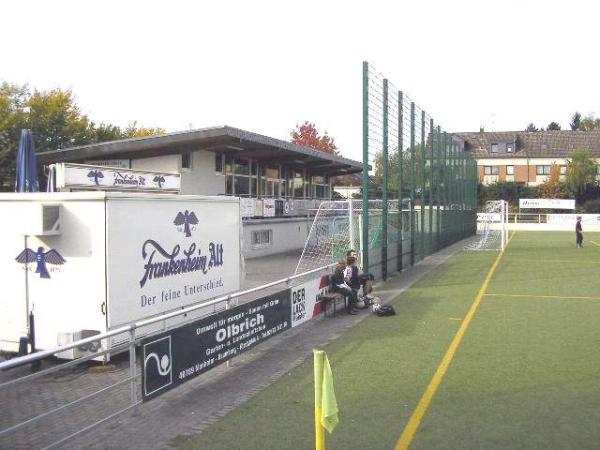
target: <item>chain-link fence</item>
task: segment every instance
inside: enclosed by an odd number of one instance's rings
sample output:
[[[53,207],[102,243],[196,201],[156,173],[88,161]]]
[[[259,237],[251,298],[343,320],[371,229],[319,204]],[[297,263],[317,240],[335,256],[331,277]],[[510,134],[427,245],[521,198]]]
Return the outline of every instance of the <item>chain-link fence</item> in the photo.
[[[464,149],[464,141],[451,133],[445,132],[426,112],[382,75],[369,62],[363,62],[363,172],[362,241],[371,243],[373,232],[382,236],[371,245],[361,248],[363,268],[385,279],[390,272],[402,270],[405,264],[412,264],[450,244],[474,234],[476,230],[477,163]],[[373,199],[381,200],[381,210],[371,215],[370,204]],[[390,212],[390,201],[396,201],[395,214]]]

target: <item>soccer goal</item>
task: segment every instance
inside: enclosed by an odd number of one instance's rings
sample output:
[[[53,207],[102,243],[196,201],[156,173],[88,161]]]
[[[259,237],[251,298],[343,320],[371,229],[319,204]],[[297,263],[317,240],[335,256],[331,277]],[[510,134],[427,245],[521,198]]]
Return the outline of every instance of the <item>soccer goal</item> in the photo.
[[[508,203],[502,200],[487,202],[482,211],[477,214],[477,237],[475,241],[466,246],[466,250],[486,250],[503,251],[506,245],[508,238]]]
[[[355,249],[360,256],[361,238],[361,200],[350,200],[348,201],[325,201],[321,203],[316,213],[300,259],[296,269],[296,274],[307,271],[330,264],[341,258],[345,258],[348,249]]]

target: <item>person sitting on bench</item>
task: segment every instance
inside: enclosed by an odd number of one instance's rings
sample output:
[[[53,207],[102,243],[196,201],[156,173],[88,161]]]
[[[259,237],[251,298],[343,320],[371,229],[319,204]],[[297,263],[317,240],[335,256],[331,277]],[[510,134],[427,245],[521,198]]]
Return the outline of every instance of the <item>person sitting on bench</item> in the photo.
[[[370,273],[360,273],[361,269],[355,264],[358,279],[359,281],[360,287],[362,287],[363,296],[367,296],[369,292],[368,291],[366,286],[368,281],[374,281],[374,276]],[[354,261],[357,261],[357,253],[355,249],[351,249],[347,251],[347,258],[352,257],[354,258]]]
[[[355,291],[345,282],[345,271],[347,266],[346,262],[342,258],[338,263],[335,269],[332,279],[332,285],[333,291],[341,294],[345,297],[347,304],[347,310],[348,314],[356,314],[355,305],[357,301],[357,295]]]

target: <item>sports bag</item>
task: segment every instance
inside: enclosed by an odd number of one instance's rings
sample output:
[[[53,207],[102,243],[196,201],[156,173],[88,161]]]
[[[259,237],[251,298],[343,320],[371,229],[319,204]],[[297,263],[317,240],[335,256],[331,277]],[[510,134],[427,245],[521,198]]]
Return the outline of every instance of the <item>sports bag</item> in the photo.
[[[392,305],[374,305],[373,310],[374,313],[379,316],[391,316],[395,315],[395,311]]]

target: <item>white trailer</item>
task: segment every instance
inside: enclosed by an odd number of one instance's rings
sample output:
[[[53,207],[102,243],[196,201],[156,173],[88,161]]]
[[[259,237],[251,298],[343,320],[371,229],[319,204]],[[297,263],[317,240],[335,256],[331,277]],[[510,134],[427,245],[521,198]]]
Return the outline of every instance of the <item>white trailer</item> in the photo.
[[[240,286],[240,207],[238,198],[94,191],[88,192],[17,194],[0,194],[0,214],[4,219],[0,241],[0,278],[2,289],[0,297],[0,351],[17,351],[20,338],[27,336],[29,311],[34,312],[36,345],[37,349],[46,349],[93,334],[107,331],[131,322],[156,316],[238,290]],[[194,318],[189,316],[167,320],[157,326],[171,327]],[[69,359],[81,356],[86,351],[76,350],[62,356]],[[102,345],[111,348],[127,338],[123,337]],[[197,315],[207,313],[199,309]]]

